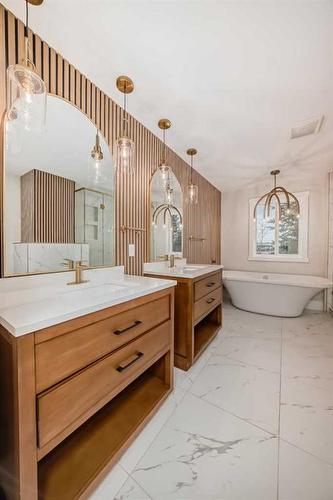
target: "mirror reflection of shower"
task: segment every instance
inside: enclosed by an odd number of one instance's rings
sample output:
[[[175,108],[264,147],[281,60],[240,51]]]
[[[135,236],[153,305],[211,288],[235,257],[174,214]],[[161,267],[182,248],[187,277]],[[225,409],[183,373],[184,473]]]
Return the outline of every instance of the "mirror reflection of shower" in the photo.
[[[161,175],[158,170],[154,175],[151,182],[151,260],[164,260],[166,256],[173,255],[182,258],[183,236],[183,222],[182,199],[182,193],[180,185],[174,174],[170,172],[166,183],[161,182]]]

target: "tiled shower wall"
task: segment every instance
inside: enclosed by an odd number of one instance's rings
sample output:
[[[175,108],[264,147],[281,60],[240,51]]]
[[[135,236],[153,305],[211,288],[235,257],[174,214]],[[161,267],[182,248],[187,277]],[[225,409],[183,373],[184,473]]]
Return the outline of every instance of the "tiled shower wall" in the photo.
[[[329,239],[328,260],[328,278],[333,279],[333,171],[329,175]],[[328,305],[333,309],[333,294],[329,293]]]

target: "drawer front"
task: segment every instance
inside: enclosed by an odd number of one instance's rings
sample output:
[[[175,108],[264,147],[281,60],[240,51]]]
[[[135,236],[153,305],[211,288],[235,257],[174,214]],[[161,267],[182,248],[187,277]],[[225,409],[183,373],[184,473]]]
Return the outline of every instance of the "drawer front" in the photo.
[[[168,295],[114,316],[41,343],[35,346],[36,366],[36,387],[37,393],[49,388],[64,379],[135,338],[139,335],[170,319],[170,296]]]
[[[200,299],[214,290],[222,286],[222,276],[221,272],[218,272],[199,281],[195,282],[194,287],[194,300],[196,301]]]
[[[212,310],[222,302],[222,288],[220,287],[207,295],[203,297],[194,304],[194,320],[196,321],[202,318],[206,314]]]
[[[38,427],[38,444],[40,449],[52,439],[65,431],[66,427],[71,426],[71,431],[78,426],[85,420],[84,415],[95,407],[99,409],[98,404],[101,400],[110,399],[124,388],[148,367],[154,357],[159,353],[170,348],[172,327],[170,320],[115,352],[98,361],[86,369],[55,387],[37,397]]]

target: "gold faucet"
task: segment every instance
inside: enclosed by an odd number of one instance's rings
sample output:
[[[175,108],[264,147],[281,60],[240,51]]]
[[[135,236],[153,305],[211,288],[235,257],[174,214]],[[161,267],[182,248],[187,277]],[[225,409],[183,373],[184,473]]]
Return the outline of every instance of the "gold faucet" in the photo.
[[[64,261],[66,261],[62,264],[66,266],[67,266],[69,270],[74,270],[74,261],[73,259],[65,258]]]
[[[83,269],[87,267],[88,266],[83,265],[81,260],[74,262],[75,280],[66,284],[71,285],[76,285],[88,282],[90,280],[84,280],[83,277]]]
[[[169,261],[169,268],[171,268],[175,267],[175,258],[174,254],[170,254]]]

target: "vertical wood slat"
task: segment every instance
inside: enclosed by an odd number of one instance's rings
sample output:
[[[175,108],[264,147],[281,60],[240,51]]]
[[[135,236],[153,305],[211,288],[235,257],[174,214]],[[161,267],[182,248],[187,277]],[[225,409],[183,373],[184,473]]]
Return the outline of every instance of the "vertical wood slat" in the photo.
[[[41,76],[42,76],[43,57],[42,52],[42,42],[39,36],[34,34],[35,59],[35,65],[37,73]]]
[[[56,94],[57,92],[57,55],[54,49],[51,48],[49,54],[50,77],[50,93],[52,94]]]
[[[7,11],[7,45],[8,49],[7,56],[8,65],[12,65],[17,63],[18,62],[16,58],[16,35],[15,22],[15,18],[11,12]]]
[[[3,131],[4,123],[4,114],[6,107],[6,64],[5,41],[6,32],[5,31],[5,8],[0,4],[0,76],[0,117],[1,121],[0,140],[0,158],[4,158],[4,135]],[[4,178],[3,171],[4,165],[1,164],[0,175],[0,252],[4,247],[4,227],[1,223],[4,219],[4,215],[3,211],[4,205]],[[3,257],[0,261],[0,276],[4,276],[4,260]],[[4,254],[2,250],[2,255]]]
[[[74,212],[73,210],[75,194],[75,182],[49,173],[38,170],[33,170],[21,176],[21,203],[22,211],[21,242],[48,243],[74,243]]]
[[[80,107],[83,112],[84,113],[86,114],[87,113],[86,96],[86,79],[84,75],[81,75],[81,103]]]
[[[69,99],[71,103],[75,104],[75,100],[76,84],[76,80],[75,69],[71,64],[70,66],[69,75],[70,79],[69,84]]]
[[[128,272],[142,273],[142,262],[148,260],[150,255],[150,180],[158,166],[161,150],[161,141],[141,124],[132,117],[128,115],[130,134],[136,144],[136,170],[133,175],[115,173],[115,251],[117,264],[125,264]],[[33,42],[35,70],[44,78],[48,91],[62,97],[75,105],[85,113],[101,131],[109,145],[111,152],[115,152],[115,140],[120,134],[122,115],[122,109],[91,82],[37,36],[30,31],[29,36]],[[220,207],[221,193],[197,172],[194,177],[199,185],[199,203],[197,207],[191,208],[184,204],[184,237],[183,248],[184,256],[193,262],[209,262],[213,259],[219,262],[220,256]],[[15,64],[21,56],[23,45],[23,24],[0,5],[0,34],[0,81],[5,82],[6,64]],[[189,176],[189,165],[181,159],[178,155],[168,148],[167,152],[175,174],[185,194]],[[45,198],[38,196],[34,205],[42,211],[48,198],[53,204],[58,204],[61,191],[68,192],[68,187],[57,183],[53,190],[48,179]],[[121,225],[125,225],[146,228],[144,233],[120,232]],[[0,86],[0,111],[2,116],[5,108],[5,85]],[[133,241],[136,246],[136,258],[128,258],[128,245]],[[188,241],[191,234],[197,237],[207,237],[207,242],[203,244]],[[61,233],[60,220],[51,222],[52,232]],[[66,226],[62,238],[67,239],[75,232]],[[38,238],[46,238],[45,228],[38,226]],[[73,205],[68,208],[68,212],[74,214]],[[3,210],[3,200],[1,200],[0,210]],[[3,233],[3,225],[1,224],[1,236]],[[5,15],[8,22],[5,27]],[[1,174],[0,183],[4,182]],[[2,150],[4,145],[0,142]],[[3,276],[3,266],[1,270]]]
[[[57,55],[56,61],[57,69],[56,71],[57,75],[57,95],[61,97],[63,97],[63,59],[58,53]]]
[[[47,43],[43,42],[42,43],[42,52],[43,56],[42,65],[42,78],[43,78],[48,94],[50,91],[50,64],[49,51],[49,47]]]
[[[64,60],[63,63],[63,98],[69,101],[70,99],[70,91],[69,84],[70,80],[69,71],[69,65],[68,61]]]
[[[75,70],[75,105],[79,108],[81,108],[81,76],[79,72],[80,71]]]

